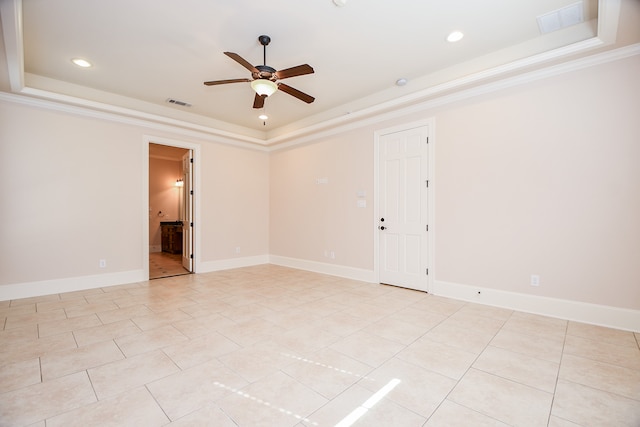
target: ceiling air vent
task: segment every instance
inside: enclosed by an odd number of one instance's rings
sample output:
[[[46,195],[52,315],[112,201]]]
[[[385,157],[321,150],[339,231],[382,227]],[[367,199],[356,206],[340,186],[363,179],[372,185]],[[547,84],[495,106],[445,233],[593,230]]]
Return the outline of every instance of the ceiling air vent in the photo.
[[[173,104],[184,107],[189,107],[193,106],[189,103],[182,101],[170,98],[169,98],[165,101],[171,104]]]
[[[544,34],[559,30],[564,28],[584,22],[583,9],[583,1],[578,2],[537,17],[537,21],[541,33]]]

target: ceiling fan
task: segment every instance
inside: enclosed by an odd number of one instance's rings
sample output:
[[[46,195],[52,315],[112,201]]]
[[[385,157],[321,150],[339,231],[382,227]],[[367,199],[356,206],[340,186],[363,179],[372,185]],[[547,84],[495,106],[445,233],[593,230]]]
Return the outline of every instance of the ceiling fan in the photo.
[[[262,35],[257,38],[264,49],[263,65],[253,65],[234,52],[225,52],[223,53],[250,71],[252,78],[219,80],[203,82],[206,86],[243,82],[250,82],[253,89],[256,93],[254,100],[253,107],[257,109],[262,108],[267,97],[279,90],[295,97],[307,103],[312,103],[315,98],[292,87],[280,82],[280,80],[292,77],[314,73],[313,69],[310,65],[305,64],[277,71],[276,69],[266,65],[266,47],[271,41],[270,36]]]

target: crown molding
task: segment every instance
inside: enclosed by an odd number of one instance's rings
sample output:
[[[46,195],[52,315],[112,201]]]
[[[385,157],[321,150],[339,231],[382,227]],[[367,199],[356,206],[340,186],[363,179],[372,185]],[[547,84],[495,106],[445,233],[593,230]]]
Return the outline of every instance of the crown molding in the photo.
[[[87,117],[141,127],[169,133],[185,137],[261,151],[268,151],[268,148],[261,144],[239,140],[232,135],[226,136],[212,128],[179,121],[149,114],[138,115],[136,111],[119,108],[117,113],[111,110],[98,110],[81,105],[73,105],[56,100],[45,99],[5,92],[0,92],[0,101],[2,101],[79,116]]]
[[[415,103],[409,106],[396,108],[389,111],[378,112],[376,106],[368,110],[362,110],[360,118],[350,115],[325,122],[331,124],[324,127],[319,126],[309,134],[303,135],[295,139],[277,145],[272,141],[270,146],[272,150],[279,150],[306,143],[347,131],[412,114],[426,111],[449,104],[489,93],[494,92],[571,72],[623,59],[640,54],[640,43],[597,54],[523,74],[452,93],[448,95],[434,97],[426,101]]]
[[[276,138],[264,141],[216,130],[208,127],[117,107],[109,110],[105,104],[105,109],[90,108],[85,105],[72,105],[66,102],[16,94],[0,92],[0,100],[45,109],[137,126],[171,133],[187,137],[266,152],[281,150],[380,122],[427,110],[542,79],[623,59],[640,54],[640,43],[623,47],[511,77],[442,96],[437,96],[445,88],[430,88],[431,99],[422,102],[398,101],[379,105],[351,114],[333,119],[293,132],[284,139]],[[420,99],[420,94],[407,95],[412,99]],[[29,94],[41,93],[27,88]],[[408,103],[412,105],[402,107]]]
[[[638,54],[638,44],[599,53],[583,58],[527,72],[530,68],[612,44],[617,31],[621,0],[599,0],[598,35],[586,40],[462,77],[385,102],[311,125],[305,125],[300,122],[292,123],[293,130],[277,136],[260,138],[154,114],[29,87],[25,86],[22,28],[22,0],[0,1],[0,7],[11,89],[14,94],[0,93],[0,99],[55,110],[146,127],[210,141],[263,151],[279,150],[347,130],[365,126],[378,121],[397,117],[452,102],[524,83]],[[502,77],[506,78],[488,83],[482,83]],[[505,77],[514,73],[521,73],[513,77]]]

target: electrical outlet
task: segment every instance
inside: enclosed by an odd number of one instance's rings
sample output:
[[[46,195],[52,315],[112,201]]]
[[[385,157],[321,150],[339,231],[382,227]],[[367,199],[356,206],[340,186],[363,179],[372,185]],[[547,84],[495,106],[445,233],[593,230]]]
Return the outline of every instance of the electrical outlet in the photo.
[[[331,259],[335,259],[335,252],[333,251],[330,252],[330,257]]]
[[[241,252],[241,248],[240,247],[236,247],[235,249],[235,253],[238,254]]]
[[[538,275],[531,275],[530,281],[530,285],[533,286],[539,286],[540,282],[540,276]]]
[[[100,259],[99,262],[99,267],[102,268],[106,268],[106,259]]]

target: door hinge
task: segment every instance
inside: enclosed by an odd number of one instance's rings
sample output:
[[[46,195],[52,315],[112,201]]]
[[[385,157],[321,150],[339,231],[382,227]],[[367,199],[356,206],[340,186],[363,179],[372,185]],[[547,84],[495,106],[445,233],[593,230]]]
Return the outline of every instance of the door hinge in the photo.
[[[427,224],[426,226],[426,231],[428,232],[429,231],[428,226]]]
[[[426,275],[429,275],[429,270],[427,267],[426,271]]]
[[[194,158],[190,158],[190,163],[193,163],[194,162]]]
[[[426,142],[428,145],[429,141],[429,137],[426,138]]]
[[[426,188],[430,187],[429,186],[429,180],[425,180]]]
[[[193,259],[193,254],[190,254],[189,258],[192,259]]]
[[[190,227],[193,227],[194,225],[194,223],[192,222],[190,222]]]
[[[195,194],[193,192],[193,190],[190,190],[189,194],[191,195]]]

